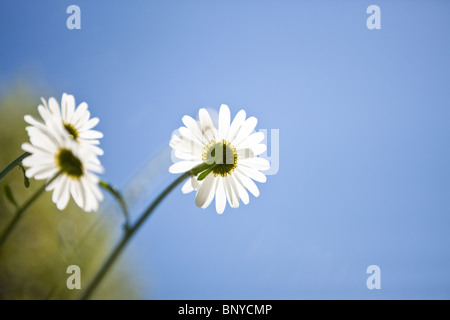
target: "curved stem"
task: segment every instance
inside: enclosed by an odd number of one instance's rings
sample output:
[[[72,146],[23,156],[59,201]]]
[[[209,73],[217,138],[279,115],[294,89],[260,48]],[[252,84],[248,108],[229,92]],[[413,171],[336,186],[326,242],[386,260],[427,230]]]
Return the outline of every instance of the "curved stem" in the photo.
[[[21,163],[23,159],[29,156],[31,154],[27,152],[25,152],[10,163],[0,172],[0,181],[13,169]]]
[[[110,193],[116,200],[119,204],[121,208],[124,215],[125,221],[125,229],[129,229],[130,225],[130,222],[128,209],[125,201],[121,193],[115,188],[110,184],[103,180],[99,182],[99,186],[101,187]]]
[[[49,180],[32,195],[34,196],[31,197],[17,210],[13,219],[6,228],[0,237],[0,250],[11,233],[19,221],[26,211],[37,198],[44,192],[46,187],[56,179],[62,172],[60,171],[53,177]]]
[[[179,177],[163,191],[161,193],[150,205],[143,213],[136,223],[126,230],[124,235],[100,269],[84,293],[81,297],[82,300],[87,300],[91,295],[124,249],[130,240],[158,205],[173,189],[190,176],[195,175],[209,167],[209,165],[205,166],[204,163],[191,170],[186,172]]]

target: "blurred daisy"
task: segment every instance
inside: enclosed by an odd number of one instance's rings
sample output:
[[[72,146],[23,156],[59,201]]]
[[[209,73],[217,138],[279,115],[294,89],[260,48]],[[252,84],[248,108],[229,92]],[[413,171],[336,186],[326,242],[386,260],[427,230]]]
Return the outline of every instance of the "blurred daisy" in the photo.
[[[99,122],[99,118],[90,118],[90,114],[87,103],[83,102],[77,107],[76,106],[74,96],[69,94],[63,93],[60,107],[56,99],[52,97],[47,102],[45,99],[41,99],[43,104],[38,106],[38,110],[40,115],[45,122],[45,125],[51,129],[56,123],[61,123],[71,138],[79,144],[81,148],[85,148],[91,150],[98,155],[103,155],[103,150],[98,147],[100,143],[98,139],[103,137],[102,133],[93,129]],[[42,124],[31,116],[25,116],[25,121],[34,126],[43,129]]]
[[[66,207],[71,195],[79,207],[86,211],[97,211],[100,202],[104,199],[98,185],[99,177],[93,173],[100,173],[104,171],[95,153],[88,149],[84,149],[69,136],[62,125],[50,122],[50,127],[39,122],[34,126],[29,126],[27,129],[31,143],[25,143],[21,146],[23,150],[31,154],[23,160],[23,165],[27,168],[25,176],[39,180],[45,179],[49,180],[59,173],[59,176],[51,183],[46,188],[47,191],[53,190],[52,200],[60,211]]]
[[[239,111],[230,125],[230,111],[227,105],[221,105],[219,113],[218,130],[214,125],[208,112],[204,109],[199,110],[199,122],[186,115],[182,119],[185,126],[179,129],[179,135],[173,135],[170,145],[175,151],[175,156],[183,160],[173,164],[168,170],[172,173],[180,173],[188,171],[203,163],[210,164],[209,168],[197,177],[192,177],[182,186],[182,193],[188,193],[197,189],[196,200],[196,205],[203,208],[207,208],[215,197],[216,213],[223,213],[227,202],[233,208],[238,208],[241,200],[245,204],[249,203],[248,189],[255,197],[259,197],[259,190],[253,180],[264,183],[267,177],[261,172],[270,168],[269,162],[265,159],[257,157],[266,150],[266,145],[261,143],[264,139],[264,134],[260,132],[252,133],[256,126],[258,120],[254,117],[247,118],[244,110]]]

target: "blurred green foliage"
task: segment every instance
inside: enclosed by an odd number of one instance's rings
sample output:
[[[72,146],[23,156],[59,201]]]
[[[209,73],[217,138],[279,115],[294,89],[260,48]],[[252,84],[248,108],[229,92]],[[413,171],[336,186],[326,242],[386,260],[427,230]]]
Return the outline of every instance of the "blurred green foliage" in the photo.
[[[113,206],[107,206],[109,210],[93,213],[86,213],[77,207],[72,200],[64,211],[59,211],[51,200],[51,194],[47,192],[29,209],[0,251],[0,299],[78,299],[82,290],[69,290],[66,285],[67,278],[71,275],[66,273],[67,267],[71,265],[78,265],[81,269],[82,289],[87,286],[90,279],[112,247],[116,243],[121,221],[110,217],[120,217],[120,213],[110,213],[119,210]],[[40,102],[26,86],[19,86],[0,97],[0,170],[4,168],[8,163],[23,153],[20,146],[28,139],[23,118],[26,113],[37,117],[37,107]],[[29,198],[38,187],[42,185],[43,181],[30,180],[30,188],[24,186],[24,176],[21,168],[17,167],[0,183],[0,232],[2,232],[14,214],[15,208],[11,198],[20,205]],[[138,297],[135,280],[129,267],[122,261],[106,278],[92,298],[97,299],[134,299]],[[12,193],[8,195],[5,190]]]

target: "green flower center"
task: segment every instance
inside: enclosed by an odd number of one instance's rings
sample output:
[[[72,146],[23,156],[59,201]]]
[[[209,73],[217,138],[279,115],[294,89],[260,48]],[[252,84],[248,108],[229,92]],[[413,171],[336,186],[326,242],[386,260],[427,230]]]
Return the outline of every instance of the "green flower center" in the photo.
[[[237,165],[237,156],[236,149],[232,146],[227,141],[223,140],[220,142],[211,141],[204,149],[203,156],[203,161],[208,164],[215,164],[211,171],[215,176],[219,175],[224,177],[231,173],[235,169]]]
[[[73,154],[70,150],[66,149],[60,149],[59,152],[56,157],[58,166],[62,171],[65,174],[73,178],[78,178],[82,176],[83,174],[83,166],[80,160],[75,156]]]
[[[72,138],[73,140],[77,140],[79,135],[78,131],[75,128],[72,124],[67,123],[63,123],[64,127],[69,134]]]

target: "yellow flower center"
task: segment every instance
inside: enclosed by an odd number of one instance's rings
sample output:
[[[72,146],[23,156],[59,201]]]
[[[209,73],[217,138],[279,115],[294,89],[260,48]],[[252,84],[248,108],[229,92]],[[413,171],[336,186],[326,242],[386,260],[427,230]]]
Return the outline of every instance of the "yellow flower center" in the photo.
[[[72,124],[67,123],[63,123],[64,127],[69,134],[72,138],[73,140],[77,140],[79,135],[78,131],[75,128]]]
[[[58,154],[56,155],[57,163],[62,172],[67,175],[73,178],[80,178],[83,174],[83,166],[80,160],[75,156],[73,154],[70,150],[64,148],[59,150]]]
[[[231,146],[229,142],[223,140],[220,142],[211,141],[207,146],[205,146],[202,159],[205,163],[210,164],[216,164],[211,171],[215,176],[219,175],[224,177],[231,173],[235,169],[237,165],[237,153],[235,147]]]

